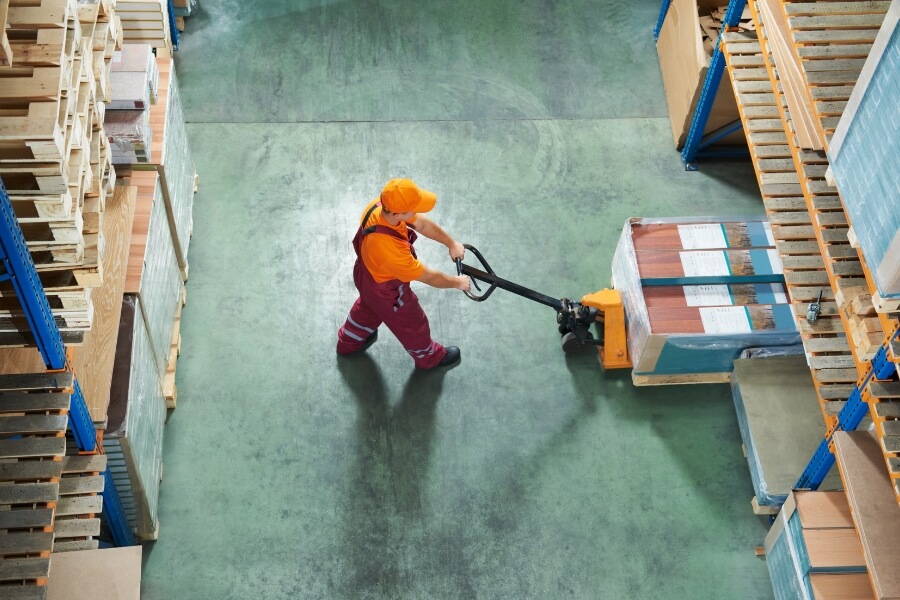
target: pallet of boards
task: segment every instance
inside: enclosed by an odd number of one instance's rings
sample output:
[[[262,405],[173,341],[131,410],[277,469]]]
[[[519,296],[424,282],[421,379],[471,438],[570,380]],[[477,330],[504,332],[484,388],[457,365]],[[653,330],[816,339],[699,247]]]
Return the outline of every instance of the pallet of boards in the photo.
[[[176,316],[182,299],[183,283],[178,267],[167,218],[158,174],[154,172],[133,172],[128,184],[137,187],[138,191],[125,284],[125,294],[139,296],[141,301],[141,310],[147,326],[151,347],[161,376],[166,370]]]
[[[851,598],[875,598],[867,571],[862,547],[851,517],[851,511],[844,491],[796,491],[789,495],[765,540],[766,561],[777,600],[833,600]]]
[[[0,69],[0,175],[6,184],[15,213],[55,316],[66,334],[86,330],[91,324],[90,289],[103,281],[99,259],[103,207],[116,177],[110,161],[110,149],[103,133],[104,89],[108,82],[108,65],[117,42],[115,20],[108,1],[77,3],[73,0],[10,0],[6,30],[16,57],[12,68]],[[5,299],[8,295],[6,287],[0,293]]]
[[[900,4],[894,1],[886,15],[828,148],[828,155],[835,181],[852,228],[853,236],[872,274],[878,292],[873,299],[880,312],[900,311],[900,202],[897,197],[900,186],[900,125],[896,116],[900,110],[900,78],[897,73],[900,63]]]
[[[162,466],[162,448],[166,409],[160,382],[160,377],[150,340],[141,312],[140,299],[135,296],[126,296],[123,300],[108,413],[108,422],[103,441],[104,450],[108,458],[110,472],[115,483],[127,518],[135,533],[140,539],[155,539],[158,531],[158,500]]]
[[[172,46],[172,36],[169,25],[168,0],[117,0],[116,10],[121,20],[125,43],[146,43],[158,50],[159,54],[171,56]]]
[[[174,62],[171,58],[157,58],[159,76],[159,99],[150,109],[150,122],[153,133],[152,148],[152,159],[149,164],[132,165],[133,170],[154,170],[159,173],[168,218],[173,236],[177,259],[183,280],[187,281],[189,264],[187,258],[193,225],[192,210],[198,179],[191,154]]]
[[[634,365],[633,380],[636,385],[725,382],[730,380],[734,360],[747,348],[787,346],[799,343],[800,338],[795,319],[780,277],[780,265],[774,264],[771,232],[765,219],[734,221],[725,218],[703,217],[675,219],[630,219],[625,225],[613,258],[613,283],[622,295],[625,308],[629,355]],[[758,250],[761,261],[756,268],[770,271],[761,283],[743,283],[740,276],[728,277],[729,255],[749,257]],[[667,255],[668,273],[654,265],[645,278],[638,260],[641,251]],[[690,284],[683,284],[686,269],[691,275]],[[752,260],[742,263],[747,268]]]
[[[755,506],[762,512],[774,512],[784,504],[798,479],[826,433],[818,400],[802,346],[767,349],[752,349],[743,352],[735,362],[731,385],[738,423],[754,490]],[[843,489],[837,469],[831,469],[819,490],[836,490]]]

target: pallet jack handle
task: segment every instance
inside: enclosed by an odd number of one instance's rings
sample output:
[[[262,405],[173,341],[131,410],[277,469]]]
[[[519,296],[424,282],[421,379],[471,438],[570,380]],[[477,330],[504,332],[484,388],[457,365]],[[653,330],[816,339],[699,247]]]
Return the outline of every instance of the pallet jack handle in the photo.
[[[551,307],[558,311],[563,310],[563,304],[561,300],[535,291],[497,276],[484,257],[477,248],[469,244],[463,244],[464,248],[476,256],[484,270],[462,263],[461,259],[456,259],[457,274],[469,276],[476,290],[482,292],[477,283],[479,280],[490,285],[484,293],[476,294],[470,291],[464,291],[467,297],[477,302],[481,302],[487,299],[498,287],[531,300]]]

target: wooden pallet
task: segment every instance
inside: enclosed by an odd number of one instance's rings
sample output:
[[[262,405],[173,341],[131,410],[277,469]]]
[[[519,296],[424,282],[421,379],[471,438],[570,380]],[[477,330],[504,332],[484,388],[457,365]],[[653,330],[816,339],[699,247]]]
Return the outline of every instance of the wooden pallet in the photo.
[[[182,286],[182,291],[175,317],[170,349],[168,355],[166,371],[163,378],[163,393],[166,403],[167,409],[175,409],[177,402],[177,390],[175,379],[177,360],[181,352],[181,335],[180,330],[182,309],[186,303],[186,288]]]
[[[747,138],[763,201],[783,264],[786,285],[810,362],[812,377],[826,423],[834,423],[841,404],[848,396],[857,378],[850,349],[841,327],[837,308],[803,193],[800,178],[795,166],[779,110],[779,99],[773,91],[757,36],[751,33],[725,33],[723,51]],[[809,303],[816,300],[820,290],[823,294],[822,315],[815,324],[809,324],[804,317]]]
[[[55,521],[58,513],[64,463],[69,405],[74,379],[71,373],[37,373],[32,374],[0,376],[0,437],[22,436],[10,439],[0,439],[0,528],[0,583],[18,585],[28,588],[29,597],[44,598],[55,536]]]

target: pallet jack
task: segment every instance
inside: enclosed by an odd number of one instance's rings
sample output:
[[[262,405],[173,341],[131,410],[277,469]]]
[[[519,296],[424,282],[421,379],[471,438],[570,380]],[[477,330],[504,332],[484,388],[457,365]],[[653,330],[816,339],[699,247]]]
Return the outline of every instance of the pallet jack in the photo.
[[[465,264],[460,259],[456,259],[457,275],[468,275],[479,294],[468,291],[463,292],[473,301],[482,302],[488,299],[495,289],[500,288],[552,308],[556,311],[558,328],[562,338],[561,342],[563,351],[568,354],[578,352],[597,347],[603,369],[632,368],[627,352],[624,308],[620,292],[614,289],[605,289],[583,296],[580,303],[566,298],[557,299],[535,291],[497,276],[482,254],[472,245],[464,244],[465,248],[480,261],[482,269]],[[483,293],[477,281],[487,283],[489,287]],[[598,335],[596,339],[589,328],[596,323]]]

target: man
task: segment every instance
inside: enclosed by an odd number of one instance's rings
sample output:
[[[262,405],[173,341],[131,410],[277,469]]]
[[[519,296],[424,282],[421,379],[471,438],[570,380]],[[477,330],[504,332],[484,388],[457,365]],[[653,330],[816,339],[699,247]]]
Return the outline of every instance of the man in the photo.
[[[423,215],[435,207],[436,195],[420,188],[410,179],[391,179],[383,189],[379,199],[373,200],[364,211],[360,226],[353,240],[357,258],[354,268],[354,281],[360,295],[352,307],[346,322],[338,331],[337,354],[346,355],[364,351],[376,341],[378,327],[384,322],[413,358],[417,368],[427,369],[451,366],[460,361],[460,349],[454,346],[445,347],[432,339],[428,320],[409,284],[413,280],[439,288],[470,290],[470,282],[467,276],[451,276],[426,266],[417,259],[413,244],[419,234],[447,246],[451,259],[464,258],[465,248],[435,223]]]

